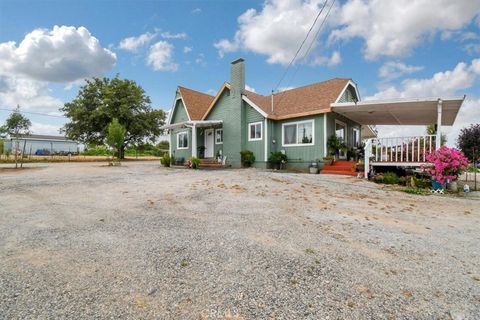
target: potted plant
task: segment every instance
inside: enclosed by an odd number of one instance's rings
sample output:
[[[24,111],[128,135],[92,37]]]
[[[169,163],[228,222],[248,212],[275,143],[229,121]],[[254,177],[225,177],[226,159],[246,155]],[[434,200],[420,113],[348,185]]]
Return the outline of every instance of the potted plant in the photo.
[[[218,150],[217,151],[215,157],[216,158],[218,163],[222,163],[223,158],[222,155],[222,150],[220,149]]]
[[[312,174],[318,174],[319,172],[319,167],[317,162],[312,162],[309,167],[309,172]]]
[[[243,167],[250,167],[255,161],[255,156],[252,151],[246,150],[244,150],[240,152],[241,156],[241,162]]]
[[[325,165],[331,165],[333,163],[334,159],[334,157],[330,155],[329,156],[323,157],[323,161]]]
[[[435,190],[440,189],[444,189],[447,182],[451,183],[457,180],[458,176],[467,168],[468,160],[461,151],[454,148],[450,148],[446,146],[442,146],[441,148],[427,155],[426,159],[431,165],[429,169],[430,173],[432,176],[432,188]]]
[[[195,157],[192,157],[188,162],[188,166],[193,169],[195,169],[199,168],[200,164],[200,159]]]
[[[347,149],[347,147],[342,138],[340,138],[335,135],[332,135],[328,138],[327,143],[327,147],[329,151],[329,154],[335,157],[335,159],[338,159],[341,150],[345,152]]]
[[[287,155],[281,152],[272,152],[268,160],[271,163],[274,170],[280,170],[283,164],[284,165],[287,161]]]

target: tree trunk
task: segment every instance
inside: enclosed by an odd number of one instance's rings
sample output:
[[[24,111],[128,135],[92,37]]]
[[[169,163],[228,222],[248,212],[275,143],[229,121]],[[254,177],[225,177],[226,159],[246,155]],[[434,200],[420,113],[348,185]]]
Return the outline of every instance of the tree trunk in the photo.
[[[15,162],[15,169],[19,168],[18,167],[18,152],[19,146],[18,137],[15,143],[16,147],[15,148],[15,156],[14,154]]]
[[[119,154],[119,160],[123,160],[125,156],[125,145],[123,145],[120,147]]]
[[[24,144],[23,149],[21,154],[21,158],[20,162],[21,160],[21,166],[19,167],[23,168],[23,158],[26,146],[26,140],[24,140]]]

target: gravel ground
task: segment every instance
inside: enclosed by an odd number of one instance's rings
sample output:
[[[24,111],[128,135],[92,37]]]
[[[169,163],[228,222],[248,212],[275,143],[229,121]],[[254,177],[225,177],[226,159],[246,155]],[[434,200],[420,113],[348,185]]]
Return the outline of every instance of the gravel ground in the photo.
[[[480,200],[462,198],[409,195],[350,177],[281,173],[253,170],[200,171],[163,168],[152,162],[129,162],[120,167],[107,167],[97,163],[40,164],[21,171],[0,170],[0,319],[97,319],[116,318],[139,319],[480,319]]]

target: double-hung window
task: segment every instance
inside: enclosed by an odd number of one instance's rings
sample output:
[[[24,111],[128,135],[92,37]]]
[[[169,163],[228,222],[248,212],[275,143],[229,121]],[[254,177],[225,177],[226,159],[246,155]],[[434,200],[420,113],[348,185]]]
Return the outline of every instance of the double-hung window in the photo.
[[[223,129],[216,129],[215,132],[215,143],[218,144],[223,144]]]
[[[354,147],[359,147],[360,145],[360,129],[358,128],[353,128],[353,141]]]
[[[188,149],[188,132],[181,132],[177,134],[177,149]]]
[[[250,123],[249,126],[249,131],[248,140],[251,141],[255,141],[262,140],[262,134],[263,122],[257,122],[253,123]]]
[[[294,122],[286,123],[282,124],[282,146],[291,146],[314,145],[314,120],[306,120],[308,121]]]

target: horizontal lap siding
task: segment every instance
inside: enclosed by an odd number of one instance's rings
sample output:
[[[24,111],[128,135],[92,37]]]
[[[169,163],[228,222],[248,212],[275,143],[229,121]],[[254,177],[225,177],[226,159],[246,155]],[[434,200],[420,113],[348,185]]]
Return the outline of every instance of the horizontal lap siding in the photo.
[[[191,157],[192,152],[191,151],[191,146],[192,138],[191,129],[187,128],[177,129],[171,130],[170,135],[170,141],[172,148],[172,153],[175,158],[184,158],[185,160]],[[171,124],[187,121],[189,120],[184,106],[182,100],[178,100],[173,114]],[[177,134],[184,131],[188,131],[188,149],[177,149]]]
[[[277,142],[271,146],[275,146],[271,150],[279,151],[284,150],[288,158],[288,162],[289,166],[301,169],[306,169],[311,162],[323,159],[324,145],[324,121],[323,119],[324,115],[318,115],[316,116],[304,117],[279,121],[275,121],[274,125],[274,135],[273,139]],[[310,120],[314,119],[314,145],[308,146],[282,146],[282,125],[284,124]]]
[[[243,149],[248,150],[253,152],[255,156],[256,162],[265,162],[265,153],[264,149],[266,137],[265,134],[265,125],[264,120],[265,118],[252,107],[246,103],[244,103],[246,124],[245,125],[245,141]],[[262,122],[262,140],[258,141],[248,141],[249,135],[249,123]]]
[[[231,164],[236,167],[240,166],[240,152],[241,142],[240,125],[241,119],[240,114],[240,110],[235,110],[233,106],[232,99],[227,88],[223,92],[208,115],[206,120],[223,120],[223,126],[224,140],[223,144],[214,144],[214,155],[221,149],[223,155],[227,157],[227,163]]]

